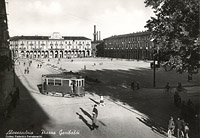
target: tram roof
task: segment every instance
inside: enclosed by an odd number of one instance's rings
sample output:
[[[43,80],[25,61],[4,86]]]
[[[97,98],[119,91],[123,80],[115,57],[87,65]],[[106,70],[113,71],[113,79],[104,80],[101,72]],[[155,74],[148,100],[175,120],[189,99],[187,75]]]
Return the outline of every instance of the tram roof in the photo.
[[[47,75],[42,75],[42,77],[53,78],[57,78],[60,79],[58,78],[63,79],[81,79],[82,77],[82,76],[75,74],[45,74]]]

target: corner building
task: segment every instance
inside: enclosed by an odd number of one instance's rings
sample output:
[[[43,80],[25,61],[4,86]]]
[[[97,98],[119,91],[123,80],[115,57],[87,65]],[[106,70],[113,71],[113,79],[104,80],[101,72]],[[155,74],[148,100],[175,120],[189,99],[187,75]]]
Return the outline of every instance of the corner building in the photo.
[[[16,36],[11,38],[10,41],[10,48],[16,57],[23,58],[62,58],[81,57],[90,57],[92,56],[91,39],[85,37],[67,36],[62,36],[58,33],[56,32],[51,36]]]
[[[97,55],[103,57],[120,58],[130,59],[145,60],[152,60],[153,58],[153,46],[151,41],[150,40],[150,32],[145,31],[147,32],[130,33],[132,34],[117,35],[109,37],[104,39],[104,45],[99,48],[97,48],[99,53],[101,54]],[[104,48],[101,48],[102,47]]]

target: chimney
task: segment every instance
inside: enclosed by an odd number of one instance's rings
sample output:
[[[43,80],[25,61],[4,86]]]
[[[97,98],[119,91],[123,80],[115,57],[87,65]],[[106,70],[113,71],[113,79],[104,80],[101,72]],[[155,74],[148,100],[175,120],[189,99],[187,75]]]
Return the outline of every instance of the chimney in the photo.
[[[101,40],[101,34],[99,30],[99,40]]]
[[[94,25],[94,31],[93,35],[94,37],[94,41],[96,41],[96,35],[97,37],[96,29],[96,25]]]
[[[98,38],[99,32],[98,30],[97,33],[96,39],[97,38],[96,40],[98,41],[99,36]]]

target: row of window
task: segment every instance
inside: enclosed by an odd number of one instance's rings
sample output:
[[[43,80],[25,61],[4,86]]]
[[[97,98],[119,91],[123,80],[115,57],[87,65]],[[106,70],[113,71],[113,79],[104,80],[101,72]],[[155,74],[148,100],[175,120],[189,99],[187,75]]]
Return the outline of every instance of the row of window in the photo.
[[[60,79],[46,79],[46,83],[45,81],[46,85],[61,86],[69,86],[70,87],[74,85],[76,87],[80,87],[84,86],[84,80],[83,79],[79,80],[74,80]]]
[[[132,42],[143,41],[149,41],[149,35],[145,36],[136,36],[138,37],[134,36],[136,37],[131,37],[117,38],[118,37],[105,40],[109,43],[112,42],[112,43],[116,43],[119,42],[117,43],[127,42],[128,43],[129,42],[134,43]]]
[[[51,44],[53,43],[49,44],[30,44],[26,45],[22,43],[23,44],[15,44],[11,43],[10,46],[22,46],[20,47],[27,46],[58,46],[62,47],[63,45],[64,44]],[[79,44],[75,44],[76,47],[77,46],[89,46],[92,44],[87,43],[89,44],[83,44],[85,45]],[[74,45],[70,44],[68,44],[66,45],[64,46],[74,46]]]
[[[141,48],[139,49],[145,48],[146,49],[151,48],[151,44],[149,43],[141,43],[139,44],[128,44],[124,45],[126,44],[122,45],[116,45],[108,44],[110,45],[105,45],[105,48],[118,49],[134,49]]]
[[[91,42],[87,41],[13,41],[13,43],[18,43],[19,42],[21,44],[50,44],[48,43],[53,44],[63,44],[61,45],[66,44],[88,44]]]

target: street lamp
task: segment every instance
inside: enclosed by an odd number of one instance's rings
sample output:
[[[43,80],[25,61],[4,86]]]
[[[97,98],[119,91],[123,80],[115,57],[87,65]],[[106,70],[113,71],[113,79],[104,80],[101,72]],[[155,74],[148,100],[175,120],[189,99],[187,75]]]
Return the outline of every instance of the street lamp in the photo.
[[[152,42],[153,48],[153,86],[155,89],[156,85],[156,79],[155,81],[156,75],[156,69],[155,65],[156,53],[156,48],[155,50],[156,47],[155,46],[154,39],[149,40]]]

